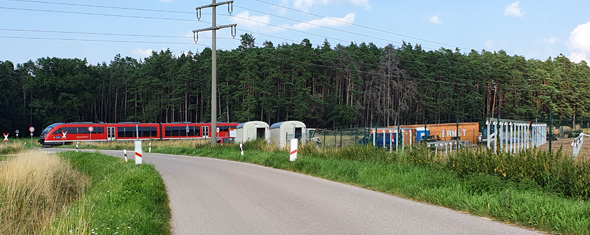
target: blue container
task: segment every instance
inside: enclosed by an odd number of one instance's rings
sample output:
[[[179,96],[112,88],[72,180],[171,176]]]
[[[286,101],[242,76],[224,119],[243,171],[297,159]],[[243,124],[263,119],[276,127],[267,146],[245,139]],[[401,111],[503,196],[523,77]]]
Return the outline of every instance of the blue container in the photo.
[[[420,127],[416,128],[416,141],[419,142],[424,140],[429,134],[429,130],[423,127]]]

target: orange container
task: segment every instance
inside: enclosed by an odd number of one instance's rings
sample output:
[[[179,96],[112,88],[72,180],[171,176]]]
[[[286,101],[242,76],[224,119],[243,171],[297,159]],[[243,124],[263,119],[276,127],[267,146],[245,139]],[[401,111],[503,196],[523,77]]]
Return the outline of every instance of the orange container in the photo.
[[[475,122],[469,122],[467,123],[459,123],[459,128],[457,128],[457,123],[428,124],[427,123],[426,127],[429,131],[429,135],[434,135],[435,139],[441,141],[450,140],[454,137],[459,137],[463,141],[469,141],[473,144],[477,144],[479,135],[479,123]],[[426,125],[401,125],[400,128],[409,128],[413,129],[413,133],[415,133],[415,129],[419,127],[423,127]],[[397,126],[390,126],[387,128],[397,128]],[[414,140],[411,140],[413,144],[415,141],[415,135],[413,135]],[[409,143],[409,141],[405,141],[403,142]]]

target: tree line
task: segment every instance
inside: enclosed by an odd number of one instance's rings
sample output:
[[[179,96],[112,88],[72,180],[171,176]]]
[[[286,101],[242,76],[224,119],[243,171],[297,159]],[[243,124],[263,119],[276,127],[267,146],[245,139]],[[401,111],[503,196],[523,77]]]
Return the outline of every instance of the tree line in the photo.
[[[311,127],[328,128],[425,123],[439,123],[461,121],[481,121],[490,116],[513,119],[528,120],[547,117],[550,112],[555,116],[577,119],[590,117],[590,68],[586,62],[574,63],[562,55],[544,61],[509,55],[505,52],[471,51],[464,53],[457,49],[424,50],[421,46],[404,43],[399,47],[388,45],[382,48],[370,43],[331,46],[327,40],[321,45],[314,46],[306,38],[300,43],[274,45],[267,40],[258,48],[252,35],[244,34],[241,38],[241,45],[230,51],[218,51],[218,121],[233,122],[259,120],[271,123],[287,120],[301,120]],[[142,60],[116,55],[110,63],[91,65],[85,59],[71,58],[42,58],[16,65],[9,61],[0,61],[0,127],[3,131],[19,129],[24,130],[30,125],[40,128],[52,123],[81,121],[102,122],[210,122],[211,72],[211,50],[207,48],[199,53],[190,52],[175,56],[171,50],[159,51]]]

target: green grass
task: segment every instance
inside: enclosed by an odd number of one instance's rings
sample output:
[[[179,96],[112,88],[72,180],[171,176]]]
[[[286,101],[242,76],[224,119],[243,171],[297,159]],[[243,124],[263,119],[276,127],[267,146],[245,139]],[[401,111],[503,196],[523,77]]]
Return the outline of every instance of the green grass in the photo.
[[[261,151],[264,147],[259,143],[251,143],[245,146],[245,155],[241,157],[238,146],[222,146],[214,148],[204,145],[197,148],[185,148],[173,147],[155,148],[152,152],[200,156],[205,156],[252,163],[299,172],[332,180],[351,184],[370,189],[468,212],[475,215],[490,217],[498,220],[554,233],[583,234],[590,234],[590,203],[577,196],[566,196],[538,184],[535,180],[524,178],[510,178],[492,174],[488,174],[475,171],[463,174],[458,174],[446,168],[446,161],[438,157],[422,153],[418,150],[404,154],[390,154],[382,150],[360,146],[350,147],[339,151],[335,150],[318,151],[301,148],[299,158],[294,162],[288,162],[288,153],[284,151]]]
[[[66,233],[85,234],[170,234],[170,220],[171,216],[165,187],[159,174],[152,165],[144,164],[136,167],[132,162],[126,163],[121,159],[96,153],[78,153],[70,151],[59,154],[64,158],[70,161],[77,170],[87,175],[91,180],[91,184],[84,197],[76,202],[71,206],[54,221],[53,230],[47,234],[62,234]]]

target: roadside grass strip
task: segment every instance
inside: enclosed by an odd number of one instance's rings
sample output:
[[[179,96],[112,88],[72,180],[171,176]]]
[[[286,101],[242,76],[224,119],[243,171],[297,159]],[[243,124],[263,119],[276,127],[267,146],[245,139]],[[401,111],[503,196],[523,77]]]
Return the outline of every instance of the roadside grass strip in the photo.
[[[55,217],[76,200],[83,195],[89,181],[86,176],[77,171],[66,161],[56,156],[37,150],[32,151],[24,151],[0,162],[0,234],[39,234],[47,231]]]
[[[294,162],[289,162],[288,152],[274,149],[263,151],[260,143],[246,143],[244,156],[240,156],[239,146],[220,146],[215,148],[205,145],[195,147],[167,147],[155,148],[153,152],[183,155],[204,156],[246,162],[303,173],[331,180],[342,182],[415,200],[442,206],[500,221],[553,233],[578,234],[590,234],[590,203],[578,194],[565,194],[557,192],[555,185],[540,185],[528,178],[504,177],[501,171],[500,175],[484,173],[476,170],[463,174],[457,174],[457,168],[445,166],[450,161],[432,156],[425,156],[418,150],[413,154],[390,154],[380,149],[368,148],[364,146],[353,147],[337,151],[333,150],[323,151],[300,148],[300,157]]]
[[[153,165],[145,164],[137,166],[132,162],[125,162],[121,159],[96,153],[88,153],[70,151],[59,154],[65,159],[71,162],[74,168],[90,177],[91,185],[82,198],[69,207],[54,221],[52,229],[46,234],[170,234],[170,221],[171,215],[165,186],[159,174]]]

